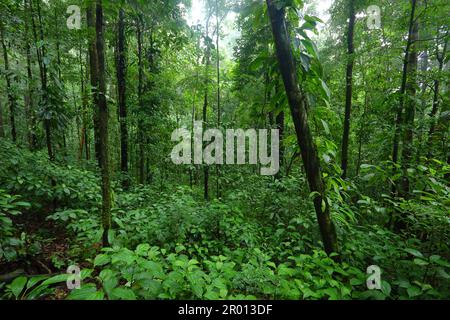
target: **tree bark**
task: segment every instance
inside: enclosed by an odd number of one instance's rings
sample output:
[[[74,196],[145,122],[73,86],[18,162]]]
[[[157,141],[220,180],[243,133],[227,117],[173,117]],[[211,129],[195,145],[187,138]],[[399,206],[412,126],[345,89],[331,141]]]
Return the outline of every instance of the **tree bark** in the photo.
[[[427,148],[429,149],[428,154],[428,158],[431,158],[433,156],[432,149],[433,139],[436,127],[436,115],[439,109],[439,99],[440,83],[439,79],[435,79],[433,89],[434,93],[433,94],[433,98],[432,109],[430,113],[431,123],[429,130]],[[439,44],[436,45],[436,58],[438,62],[438,74],[440,75],[443,69],[445,56],[446,56],[448,41],[447,36],[446,38],[442,54],[439,53]]]
[[[403,119],[404,100],[404,96],[406,91],[407,73],[409,57],[409,53],[412,43],[412,39],[411,39],[414,26],[415,15],[416,5],[416,0],[411,0],[411,11],[409,23],[408,37],[405,52],[403,67],[401,88],[399,94],[399,105],[397,111],[395,126],[395,130],[393,142],[393,147],[392,160],[395,166],[398,162],[399,148],[400,136],[402,131]],[[395,181],[392,186],[392,193],[395,194],[397,193],[397,186]],[[396,168],[394,166],[394,173],[396,172]]]
[[[4,124],[3,119],[3,108],[2,103],[0,98],[0,138],[4,138],[5,136]]]
[[[99,113],[99,138],[102,184],[102,206],[103,246],[109,246],[108,236],[108,232],[111,226],[111,205],[110,182],[108,143],[108,112],[106,96],[105,66],[104,47],[103,13],[102,0],[97,0],[96,5],[96,36],[97,68],[98,89],[96,93]]]
[[[37,139],[35,131],[36,127],[35,118],[34,105],[34,101],[33,94],[34,96],[33,83],[32,65],[31,54],[31,49],[29,41],[29,22],[28,17],[24,18],[25,26],[25,42],[27,62],[27,84],[28,90],[26,94],[26,99],[27,121],[29,146],[30,150],[36,149],[37,145]],[[24,11],[25,16],[27,15],[27,0],[24,0]]]
[[[322,238],[324,247],[327,254],[338,253],[338,245],[335,227],[331,219],[330,211],[325,194],[325,188],[322,179],[320,167],[320,163],[307,120],[307,101],[305,95],[299,88],[294,57],[291,47],[290,38],[286,27],[285,12],[284,8],[278,8],[274,0],[266,0],[268,9],[279,67],[283,80],[292,116],[306,174],[310,190],[315,193],[314,201],[314,205]],[[335,259],[340,259],[336,255]]]
[[[4,64],[5,68],[5,75],[7,94],[9,104],[10,118],[10,123],[11,137],[13,142],[16,143],[17,139],[16,127],[15,122],[15,114],[16,102],[12,91],[10,73],[8,55],[6,43],[5,44],[4,27],[3,22],[0,22],[0,38],[3,51]]]
[[[206,23],[206,30],[205,37],[206,41],[205,58],[205,76],[204,85],[205,87],[203,109],[202,116],[202,120],[203,130],[206,130],[207,122],[208,95],[208,73],[210,64],[211,46],[208,30],[209,26],[209,21],[210,17],[209,14]],[[204,168],[204,199],[208,201],[209,199],[209,167],[205,163]]]
[[[348,160],[349,137],[350,131],[351,110],[352,104],[353,75],[354,57],[354,46],[353,41],[354,35],[355,17],[355,13],[354,0],[349,0],[349,20],[347,36],[347,60],[348,58],[346,69],[346,94],[345,109],[344,124],[342,144],[341,161],[342,177],[344,180],[347,176]]]
[[[128,170],[128,142],[127,119],[126,94],[126,74],[127,70],[126,61],[125,17],[125,15],[123,8],[119,8],[118,31],[117,54],[116,70],[117,74],[118,90],[119,118],[120,128],[121,158],[120,167],[124,176],[122,179],[122,185],[125,189],[129,187]]]
[[[409,168],[411,160],[413,156],[413,144],[414,126],[415,110],[416,82],[418,59],[417,49],[418,31],[418,22],[415,21],[410,38],[412,42],[408,56],[407,73],[407,80],[405,88],[407,102],[405,106],[404,135],[402,153],[402,161],[403,175],[401,183],[401,188],[400,192],[401,196],[407,197],[409,193],[409,179],[407,173],[407,169]]]
[[[138,178],[139,184],[145,184],[145,161],[144,163],[145,158],[144,145],[143,128],[142,113],[144,108],[143,95],[144,68],[143,65],[143,24],[142,17],[139,15],[137,23],[137,31],[138,53],[138,98],[140,110],[138,114],[138,143],[139,147],[138,168]]]
[[[94,0],[90,0],[90,3],[88,4],[86,13],[87,15],[87,23],[89,35],[88,38],[88,48],[90,71],[90,77],[91,91],[93,103],[93,114],[94,136],[94,143],[95,155],[98,162],[99,166],[101,166],[100,154],[99,127],[99,112],[97,108],[98,103],[97,101],[98,81],[98,77],[97,73],[98,65],[96,43],[96,37],[95,30],[96,26],[95,9],[95,5]]]

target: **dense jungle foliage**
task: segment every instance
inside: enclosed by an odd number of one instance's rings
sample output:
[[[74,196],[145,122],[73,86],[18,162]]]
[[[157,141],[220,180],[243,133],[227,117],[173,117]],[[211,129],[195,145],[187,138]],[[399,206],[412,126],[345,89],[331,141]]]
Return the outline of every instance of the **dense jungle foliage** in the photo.
[[[450,299],[450,177],[448,40],[450,3],[444,0],[139,0],[0,0],[0,299],[79,299],[83,300],[150,299]],[[175,164],[170,154],[179,141],[172,134],[179,127],[194,135],[195,123],[218,129],[278,129],[279,139],[279,171],[272,175],[261,175],[262,164]],[[379,288],[368,286],[369,266],[378,266],[381,271]],[[80,288],[70,288],[73,266],[80,269]]]

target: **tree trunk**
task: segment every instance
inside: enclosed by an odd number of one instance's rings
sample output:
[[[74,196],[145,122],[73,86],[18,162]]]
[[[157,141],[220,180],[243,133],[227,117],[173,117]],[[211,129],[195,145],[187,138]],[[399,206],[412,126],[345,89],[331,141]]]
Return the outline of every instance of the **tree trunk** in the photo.
[[[416,83],[418,59],[417,49],[418,31],[418,24],[416,21],[413,26],[411,37],[411,45],[408,57],[407,74],[407,80],[405,89],[407,102],[405,106],[405,114],[404,127],[405,129],[402,152],[402,162],[403,174],[400,193],[402,197],[407,197],[409,193],[409,179],[407,173],[413,154],[413,139],[414,129],[415,107]]]
[[[139,184],[144,184],[145,180],[144,166],[145,166],[144,160],[145,160],[144,144],[143,129],[142,113],[144,108],[143,95],[143,83],[144,79],[143,66],[143,29],[142,31],[143,26],[142,17],[139,15],[137,25],[137,31],[138,53],[138,98],[140,110],[138,114],[138,139],[139,143],[138,172],[138,178]]]
[[[393,142],[393,147],[392,160],[395,166],[398,162],[400,136],[402,131],[403,120],[404,98],[405,93],[406,89],[407,73],[409,57],[409,53],[412,42],[411,39],[414,25],[416,5],[416,0],[411,0],[411,11],[409,25],[408,37],[406,46],[403,66],[402,81],[400,90],[399,95],[399,105],[398,107],[395,125],[395,130]],[[395,181],[392,186],[392,193],[396,194],[397,190],[397,186]],[[394,174],[396,170],[394,166]]]
[[[3,51],[3,55],[4,61],[5,71],[6,87],[9,105],[10,117],[10,125],[12,140],[15,144],[17,140],[17,136],[15,122],[15,114],[16,102],[14,96],[12,92],[9,65],[8,54],[4,36],[4,26],[2,22],[0,22],[0,38]]]
[[[202,121],[203,130],[206,130],[207,122],[208,95],[208,74],[210,63],[210,59],[211,51],[210,53],[211,45],[208,31],[210,15],[208,16],[206,24],[206,30],[205,37],[207,41],[206,45],[205,56],[205,78],[204,85],[205,87],[203,108]],[[204,199],[208,201],[209,199],[209,169],[208,165],[204,164]]]
[[[87,12],[88,39],[88,49],[90,70],[90,74],[91,92],[93,100],[93,114],[94,136],[94,143],[95,155],[98,162],[99,166],[101,166],[100,155],[99,126],[99,112],[97,108],[98,102],[97,102],[98,78],[97,71],[98,67],[96,43],[96,39],[95,30],[96,26],[95,15],[95,5],[94,0],[90,0],[90,2],[87,7]]]
[[[289,35],[286,27],[285,12],[284,8],[278,9],[274,0],[267,0],[268,12],[270,19],[277,57],[287,96],[290,107],[293,120],[305,170],[310,190],[315,193],[314,202],[315,209],[325,250],[327,254],[338,253],[338,245],[335,227],[331,219],[329,207],[325,195],[325,188],[322,179],[320,167],[320,163],[307,120],[307,101],[302,91],[299,89],[295,63],[291,47]],[[338,255],[334,257],[338,260]]]
[[[127,70],[126,64],[125,21],[125,13],[122,7],[119,10],[118,31],[117,54],[117,61],[116,66],[118,89],[119,118],[120,128],[120,135],[121,165],[120,163],[121,170],[124,176],[122,179],[122,185],[125,189],[129,187],[128,170],[128,133],[127,128],[126,89],[126,74]]]
[[[216,17],[216,67],[217,89],[217,128],[220,128],[221,121],[220,86],[220,51],[219,46],[220,32],[219,11],[218,0],[215,1]],[[216,174],[216,197],[219,198],[220,196],[220,167],[216,164],[215,168]]]
[[[29,41],[29,21],[27,17],[25,17],[25,42],[27,62],[27,88],[28,90],[26,94],[27,121],[29,146],[30,150],[36,149],[37,145],[37,139],[35,131],[36,127],[35,118],[34,105],[34,101],[33,94],[34,96],[33,85],[32,65],[31,58],[31,49]],[[27,7],[27,0],[24,0],[24,9],[26,15]]]
[[[280,171],[276,174],[276,178],[279,179],[282,177],[281,168],[283,168],[284,158],[284,154],[285,152],[283,142],[284,131],[285,121],[285,116],[284,111],[280,111],[276,116],[275,119],[276,127],[279,131],[279,153]],[[279,77],[277,77],[277,82],[275,86],[276,95],[278,96],[279,91],[281,90],[280,81]],[[277,105],[276,110],[279,106]]]
[[[353,77],[354,55],[354,46],[353,42],[355,21],[355,15],[354,0],[349,0],[349,20],[347,38],[347,60],[348,58],[346,69],[346,94],[345,109],[344,124],[342,144],[341,162],[342,176],[343,180],[347,177],[348,157],[349,138],[350,130],[350,124],[352,101],[352,91],[353,87],[352,84]]]
[[[1,99],[0,100],[0,138],[4,138],[5,136],[4,126],[3,119],[3,109]]]
[[[106,96],[105,65],[104,48],[103,13],[102,0],[97,0],[96,11],[96,39],[97,65],[98,69],[93,71],[98,72],[97,78],[98,80],[98,89],[96,93],[99,113],[99,140],[102,183],[102,206],[103,246],[108,246],[108,232],[111,226],[111,206],[110,183],[109,163],[108,142],[108,112]]]
[[[430,113],[431,123],[428,135],[428,141],[427,145],[429,149],[428,158],[430,158],[433,156],[432,149],[433,139],[435,131],[436,125],[436,115],[439,109],[439,99],[440,83],[439,79],[435,79],[433,88],[434,92],[433,97],[432,109]],[[442,54],[439,53],[439,43],[437,43],[436,48],[436,58],[438,62],[438,74],[439,76],[442,72],[444,64],[444,59],[446,55],[448,40],[446,36],[446,38]]]
[[[80,38],[79,58],[80,70],[80,85],[82,100],[82,138],[81,136],[82,143],[80,143],[79,160],[81,160],[83,153],[83,147],[85,151],[85,156],[86,160],[90,159],[89,141],[88,130],[88,123],[87,119],[89,104],[89,99],[86,87],[86,83],[89,76],[88,71],[87,64],[88,66],[88,61],[86,61],[86,73],[83,68],[82,45],[82,39]],[[89,57],[86,58],[89,59]]]

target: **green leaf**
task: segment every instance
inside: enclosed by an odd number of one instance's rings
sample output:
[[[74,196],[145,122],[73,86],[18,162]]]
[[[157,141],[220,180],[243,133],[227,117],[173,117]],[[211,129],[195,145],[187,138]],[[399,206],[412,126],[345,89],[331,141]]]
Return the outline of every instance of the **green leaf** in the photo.
[[[80,289],[73,289],[67,297],[68,300],[103,300],[104,296],[104,295],[103,291],[97,291],[96,285],[92,284],[83,284]]]
[[[428,262],[422,259],[416,258],[413,260],[414,264],[421,266],[424,266],[429,264]]]
[[[391,292],[391,287],[389,283],[383,280],[382,279],[381,286],[381,291],[387,296],[389,296]]]
[[[104,254],[100,254],[96,256],[94,260],[94,266],[101,266],[105,265],[110,262],[110,259],[108,255]]]
[[[407,249],[403,249],[407,252],[416,257],[422,258],[424,257],[423,254],[418,251],[418,250],[410,248],[405,248]]]
[[[324,128],[326,134],[328,135],[330,134],[330,130],[328,125],[327,122],[321,119],[321,122]]]
[[[58,283],[62,282],[66,282],[68,280],[69,274],[61,274],[54,276],[44,281],[40,286],[47,286]]]
[[[122,300],[136,300],[136,296],[132,289],[121,287],[119,287],[112,290],[112,294],[113,296]]]
[[[148,244],[139,244],[136,249],[135,252],[137,255],[142,256],[147,256],[147,254],[150,249],[150,245]]]
[[[22,276],[15,278],[13,282],[10,285],[10,287],[11,291],[16,298],[17,300],[19,297],[19,296],[23,290],[27,282],[27,278],[25,276]]]
[[[407,290],[408,296],[411,298],[415,297],[421,294],[421,289],[419,287],[415,286],[410,286],[412,287],[408,287]]]
[[[119,262],[123,262],[127,264],[128,265],[132,264],[135,260],[135,258],[134,253],[130,250],[126,248],[123,248],[118,252],[113,255],[111,261],[114,265],[115,264]]]

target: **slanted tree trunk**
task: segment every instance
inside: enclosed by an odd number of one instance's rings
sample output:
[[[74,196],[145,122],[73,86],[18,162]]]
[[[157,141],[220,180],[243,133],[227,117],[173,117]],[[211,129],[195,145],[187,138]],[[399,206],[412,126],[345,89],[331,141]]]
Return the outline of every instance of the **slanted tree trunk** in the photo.
[[[325,250],[327,254],[338,253],[338,245],[335,227],[331,219],[329,206],[326,200],[325,191],[320,168],[320,163],[310,130],[307,119],[307,101],[305,95],[299,88],[294,57],[291,47],[290,38],[286,27],[285,12],[285,8],[278,8],[278,3],[273,0],[266,0],[268,9],[279,67],[283,80],[287,97],[289,103],[303,162],[310,190],[315,193],[314,200],[314,205]]]
[[[349,0],[348,4],[349,8],[349,21],[347,35],[347,55],[346,78],[346,92],[345,109],[344,124],[342,144],[341,160],[342,178],[347,178],[348,156],[349,139],[350,129],[351,110],[352,104],[353,75],[354,57],[354,46],[353,42],[355,21],[355,13],[354,0]]]
[[[106,96],[105,66],[104,47],[103,13],[102,0],[97,0],[96,5],[96,35],[97,69],[93,72],[98,72],[97,76],[98,82],[98,89],[96,93],[97,97],[97,104],[99,115],[99,131],[99,140],[102,183],[102,206],[103,246],[108,246],[108,232],[111,226],[111,205],[110,182],[109,162],[108,141],[108,112]]]
[[[118,31],[117,54],[116,68],[118,88],[119,119],[120,127],[120,142],[121,158],[120,167],[124,177],[122,181],[122,186],[127,189],[129,185],[128,172],[128,137],[127,122],[126,93],[126,74],[127,70],[126,61],[125,16],[124,8],[119,8]]]
[[[12,92],[10,73],[8,55],[6,43],[5,44],[4,27],[3,22],[0,22],[0,38],[3,51],[4,64],[5,70],[5,75],[7,95],[9,104],[10,118],[10,125],[12,141],[16,144],[17,138],[16,128],[15,121],[15,113],[16,103],[15,98]]]

